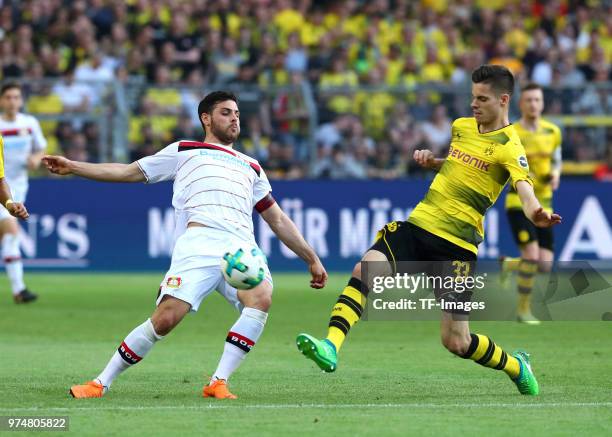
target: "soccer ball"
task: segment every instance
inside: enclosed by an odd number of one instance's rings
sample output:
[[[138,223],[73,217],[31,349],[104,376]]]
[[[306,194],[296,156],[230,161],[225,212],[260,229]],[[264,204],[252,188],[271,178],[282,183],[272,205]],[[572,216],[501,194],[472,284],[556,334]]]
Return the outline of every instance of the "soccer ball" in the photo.
[[[265,276],[265,267],[267,263],[266,257],[260,249],[247,244],[241,244],[231,247],[222,257],[220,266],[225,280],[232,286],[238,289],[251,289],[260,284],[263,280]]]

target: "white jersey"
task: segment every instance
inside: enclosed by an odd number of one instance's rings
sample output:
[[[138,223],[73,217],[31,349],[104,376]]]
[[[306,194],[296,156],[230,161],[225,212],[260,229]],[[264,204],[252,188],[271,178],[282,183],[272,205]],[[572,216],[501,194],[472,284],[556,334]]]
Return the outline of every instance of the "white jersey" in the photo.
[[[137,162],[146,179],[147,183],[174,180],[172,205],[175,209],[177,221],[175,238],[181,235],[189,222],[196,222],[212,228],[229,232],[244,241],[255,242],[253,227],[252,212],[255,207],[261,213],[275,202],[270,195],[271,186],[263,170],[257,161],[227,146],[193,141],[179,141],[169,145],[154,155],[143,158]]]
[[[44,151],[47,145],[38,121],[32,116],[21,113],[17,113],[15,121],[8,121],[0,116],[0,133],[4,139],[4,164],[5,176],[10,187],[27,187],[28,176],[27,159],[31,154]]]

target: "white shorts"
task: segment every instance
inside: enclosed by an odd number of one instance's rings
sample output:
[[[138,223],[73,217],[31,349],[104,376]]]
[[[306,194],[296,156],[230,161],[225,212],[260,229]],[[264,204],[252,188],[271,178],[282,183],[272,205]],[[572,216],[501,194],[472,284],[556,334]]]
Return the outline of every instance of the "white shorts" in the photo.
[[[12,198],[15,202],[24,203],[26,199],[28,188],[28,186],[24,184],[12,184],[7,179],[7,182],[10,188]],[[0,220],[2,220],[13,217],[6,208],[0,206]]]
[[[189,303],[193,312],[197,311],[203,299],[216,290],[238,311],[242,311],[243,306],[238,299],[237,290],[226,282],[222,274],[220,265],[222,257],[229,246],[236,242],[236,237],[225,231],[204,227],[190,227],[177,240],[173,251],[171,265],[160,286],[160,292],[156,304],[159,305],[163,296],[169,295]],[[270,271],[266,265],[266,280],[272,283]]]

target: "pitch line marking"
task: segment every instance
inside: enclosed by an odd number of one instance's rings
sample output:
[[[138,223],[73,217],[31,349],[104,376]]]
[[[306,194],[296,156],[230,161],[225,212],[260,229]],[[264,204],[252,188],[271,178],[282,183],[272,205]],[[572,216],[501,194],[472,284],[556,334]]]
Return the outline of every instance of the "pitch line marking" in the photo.
[[[40,407],[0,408],[0,412],[7,413],[33,411],[54,411],[59,412],[82,411],[136,411],[159,410],[220,410],[243,409],[271,409],[271,410],[312,408],[317,409],[375,408],[438,408],[442,407],[461,408],[542,408],[575,407],[612,407],[612,402],[549,402],[547,403],[456,403],[452,404],[436,403],[423,403],[351,404],[258,404],[214,405],[210,404],[198,405],[187,405],[179,406],[175,405],[145,406],[100,406],[50,407],[46,408]]]

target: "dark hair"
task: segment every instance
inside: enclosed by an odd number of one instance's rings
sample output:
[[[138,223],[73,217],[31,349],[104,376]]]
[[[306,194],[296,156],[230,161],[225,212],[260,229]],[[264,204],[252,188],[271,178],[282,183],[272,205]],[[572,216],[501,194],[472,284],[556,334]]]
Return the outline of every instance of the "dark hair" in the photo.
[[[13,89],[17,89],[22,92],[22,88],[20,84],[16,82],[9,82],[4,84],[3,84],[0,90],[0,95],[4,95],[6,91]]]
[[[529,91],[534,90],[538,90],[543,91],[543,88],[538,84],[533,82],[529,82],[524,86],[522,87],[521,92]]]
[[[494,65],[486,64],[479,67],[472,72],[472,83],[480,83],[489,84],[493,90],[500,94],[503,93],[512,95],[514,88],[514,77],[508,68],[500,65]]]
[[[231,100],[238,103],[238,99],[233,93],[224,91],[214,91],[205,96],[200,102],[198,106],[198,115],[203,128],[206,133],[206,129],[202,121],[202,113],[212,114],[215,106],[219,103],[224,101]]]

